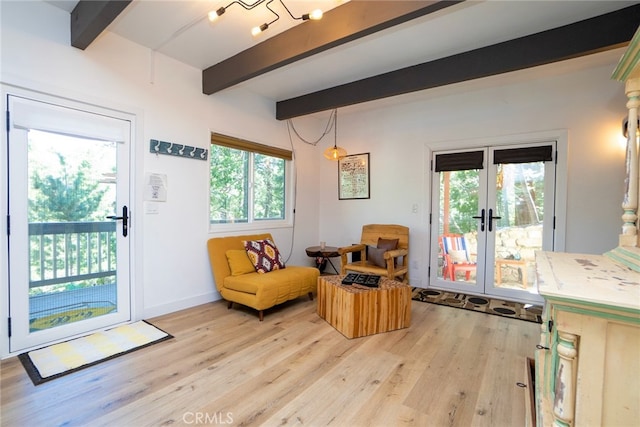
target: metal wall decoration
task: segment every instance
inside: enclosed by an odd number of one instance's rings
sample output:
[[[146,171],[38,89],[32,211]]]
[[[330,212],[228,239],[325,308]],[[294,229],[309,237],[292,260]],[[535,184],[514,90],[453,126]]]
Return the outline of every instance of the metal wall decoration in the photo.
[[[150,142],[150,152],[152,153],[170,155],[203,160],[207,160],[208,156],[208,150],[204,148],[199,148],[190,146],[151,139]]]

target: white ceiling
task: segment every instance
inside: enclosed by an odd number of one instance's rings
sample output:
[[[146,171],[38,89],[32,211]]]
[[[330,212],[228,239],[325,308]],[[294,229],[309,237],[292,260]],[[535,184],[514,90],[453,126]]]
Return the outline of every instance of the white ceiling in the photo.
[[[468,0],[462,3],[332,49],[244,82],[238,86],[278,101],[386,72],[527,35],[585,19],[636,4],[638,1],[544,1],[540,0],[478,1]],[[273,18],[262,4],[249,12],[237,4],[232,5],[216,23],[212,24],[206,18],[207,12],[229,4],[232,0],[134,0],[107,29],[123,37],[199,69],[204,69],[253,46],[263,40],[295,25],[322,25],[322,21],[293,21],[276,0],[271,5],[281,16],[263,35],[253,38],[249,29]],[[345,2],[345,0],[283,0],[295,16],[317,7],[326,11]],[[77,2],[72,0],[50,1],[70,12]],[[583,59],[576,62],[579,66],[589,66],[589,59]]]

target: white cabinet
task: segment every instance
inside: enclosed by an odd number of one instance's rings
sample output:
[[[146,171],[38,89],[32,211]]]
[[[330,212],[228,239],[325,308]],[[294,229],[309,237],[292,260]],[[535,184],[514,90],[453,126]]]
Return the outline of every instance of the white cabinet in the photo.
[[[640,426],[640,273],[605,256],[566,253],[538,252],[536,256],[538,289],[545,300],[541,338],[536,355],[535,384],[536,422],[537,426]]]

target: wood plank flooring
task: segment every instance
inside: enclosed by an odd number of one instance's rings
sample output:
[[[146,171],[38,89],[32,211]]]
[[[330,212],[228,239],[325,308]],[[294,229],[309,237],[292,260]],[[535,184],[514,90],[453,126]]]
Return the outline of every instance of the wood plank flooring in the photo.
[[[301,298],[265,312],[265,322],[259,322],[254,311],[236,307],[228,311],[225,302],[219,301],[149,320],[175,338],[34,387],[16,357],[1,361],[0,426],[150,426],[183,425],[276,426],[280,425],[327,426],[522,426],[525,418],[524,406],[525,390],[516,386],[516,382],[524,382],[525,358],[533,356],[541,332],[538,324],[437,305],[412,301],[412,323],[409,328],[351,340],[347,339],[317,315],[315,302]]]

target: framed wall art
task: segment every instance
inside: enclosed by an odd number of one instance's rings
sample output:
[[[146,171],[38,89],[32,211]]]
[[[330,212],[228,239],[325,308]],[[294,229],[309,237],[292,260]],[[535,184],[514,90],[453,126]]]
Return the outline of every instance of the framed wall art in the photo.
[[[356,199],[370,199],[370,181],[369,177],[370,171],[369,153],[358,154],[346,156],[338,160],[338,172],[339,200]]]

